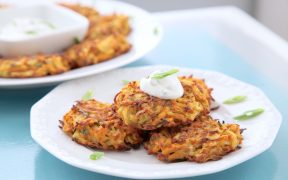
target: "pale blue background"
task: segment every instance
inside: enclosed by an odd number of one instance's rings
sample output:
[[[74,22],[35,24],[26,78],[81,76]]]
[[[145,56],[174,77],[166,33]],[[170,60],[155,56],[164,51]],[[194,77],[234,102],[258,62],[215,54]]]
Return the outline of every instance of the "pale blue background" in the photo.
[[[165,64],[196,68],[216,70],[220,71],[244,81],[256,85],[262,89],[281,112],[284,118],[282,126],[276,140],[271,148],[262,154],[248,161],[230,169],[219,173],[191,178],[197,180],[214,180],[227,179],[231,180],[248,179],[274,180],[288,179],[288,140],[287,142],[288,130],[287,120],[288,116],[288,95],[273,83],[266,80],[265,74],[261,74],[254,68],[237,54],[204,31],[197,30],[193,27],[173,27],[165,30],[165,37],[158,47],[152,52],[144,58],[128,66],[134,66],[156,64]],[[119,179],[119,178],[90,172],[73,167],[57,159],[43,149],[33,141],[30,135],[29,122],[29,114],[31,106],[54,87],[47,87],[45,88],[18,90],[0,90],[0,179],[3,180],[34,180],[56,180],[65,179],[70,180]]]

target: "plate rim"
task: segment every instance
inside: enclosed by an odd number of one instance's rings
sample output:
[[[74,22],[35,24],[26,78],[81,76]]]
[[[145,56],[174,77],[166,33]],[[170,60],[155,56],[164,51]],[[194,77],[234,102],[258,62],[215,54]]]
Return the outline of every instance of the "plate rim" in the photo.
[[[182,173],[182,171],[172,175],[168,173],[165,175],[161,174],[144,174],[138,175],[134,173],[128,174],[122,171],[112,171],[108,169],[102,168],[102,169],[97,166],[98,169],[87,167],[80,163],[73,161],[73,158],[67,158],[59,156],[58,152],[54,152],[52,145],[43,143],[39,138],[39,137],[35,131],[33,124],[34,119],[33,116],[35,109],[51,94],[58,89],[59,89],[68,85],[74,81],[80,81],[81,79],[74,80],[63,83],[59,85],[52,90],[46,95],[33,105],[30,112],[30,130],[32,138],[46,150],[51,154],[57,158],[75,167],[76,167],[94,172],[109,175],[120,177],[140,179],[159,179],[191,177],[215,173],[225,170],[240,164],[262,153],[271,147],[279,131],[282,121],[282,116],[278,109],[277,109],[263,91],[257,87],[248,83],[239,80],[233,77],[226,75],[223,73],[211,70],[203,70],[199,69],[178,67],[180,69],[187,71],[192,71],[206,72],[215,74],[215,73],[227,78],[231,79],[239,83],[243,84],[252,88],[256,90],[261,96],[265,98],[266,104],[268,104],[273,112],[277,116],[274,121],[277,124],[272,127],[274,133],[265,144],[261,144],[261,150],[256,151],[245,158],[240,159],[242,160],[237,160],[237,162],[233,161],[233,163],[227,164],[217,169],[202,171],[198,173],[190,173],[186,171]],[[113,71],[120,71],[124,70],[125,71],[131,69],[148,69],[152,67],[155,68],[155,67],[159,68],[168,67],[174,67],[176,66],[158,65],[149,65],[151,66],[130,67],[117,69]],[[91,77],[85,77],[88,78],[93,78]]]

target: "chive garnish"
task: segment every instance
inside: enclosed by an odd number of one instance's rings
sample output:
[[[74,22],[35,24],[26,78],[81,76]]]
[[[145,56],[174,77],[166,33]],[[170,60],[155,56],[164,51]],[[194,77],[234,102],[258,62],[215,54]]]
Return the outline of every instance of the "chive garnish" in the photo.
[[[43,64],[39,62],[37,62],[36,64],[35,62],[35,67],[41,67]]]
[[[84,135],[87,135],[89,133],[88,129],[82,129],[81,133]]]
[[[168,76],[176,73],[180,71],[177,69],[171,69],[171,70],[161,73],[154,74],[151,76],[149,77],[156,79],[160,79],[164,78]]]
[[[79,44],[81,42],[78,37],[74,37],[73,42],[74,40],[74,44]]]
[[[2,72],[0,70],[0,76],[4,77],[8,75],[8,72],[4,72],[6,71]]]
[[[242,102],[246,100],[247,98],[247,96],[235,96],[233,97],[228,99],[222,102],[225,104],[234,104]]]
[[[158,35],[159,31],[157,27],[155,27],[153,31],[154,35]]]
[[[95,152],[90,155],[90,159],[93,160],[97,160],[101,158],[103,155],[104,157],[104,152],[99,152],[97,151]]]
[[[55,27],[52,23],[48,22],[50,21],[42,20],[42,24],[43,23],[52,29],[55,29]]]
[[[234,119],[239,120],[246,120],[257,116],[264,112],[264,109],[262,108],[258,108],[256,109],[250,110],[245,112],[242,114],[235,117],[234,118]]]
[[[126,85],[131,81],[126,80],[122,80],[123,84]]]
[[[24,33],[31,35],[36,35],[38,33],[35,31],[27,31]]]
[[[85,101],[92,99],[93,99],[93,95],[94,97],[93,92],[92,90],[88,90],[82,97],[82,100]]]

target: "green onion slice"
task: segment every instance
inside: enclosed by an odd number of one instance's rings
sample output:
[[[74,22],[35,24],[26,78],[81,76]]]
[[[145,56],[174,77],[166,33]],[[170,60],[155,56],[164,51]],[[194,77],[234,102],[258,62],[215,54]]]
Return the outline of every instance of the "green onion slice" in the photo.
[[[97,151],[95,152],[90,155],[90,159],[93,160],[97,160],[101,158],[103,155],[104,157],[104,152],[99,152]]]
[[[131,81],[128,80],[122,80],[123,84],[126,85]]]
[[[92,90],[88,90],[82,97],[82,100],[85,101],[92,99],[93,99],[94,94]]]
[[[171,69],[171,70],[161,73],[154,74],[151,76],[150,77],[154,79],[161,79],[176,73],[180,71],[177,69]]]
[[[259,108],[255,109],[247,111],[240,115],[234,117],[234,119],[239,120],[246,120],[257,116],[264,112],[264,109],[262,108]]]
[[[79,44],[81,42],[78,37],[74,37],[73,42],[74,40],[74,44]]]
[[[38,32],[34,31],[30,30],[32,31],[27,31],[24,33],[31,35],[36,35],[37,33]]]
[[[42,20],[42,23],[46,25],[50,28],[52,29],[56,29],[56,28],[53,24],[46,20]]]
[[[247,98],[247,96],[235,96],[233,97],[228,99],[223,102],[225,104],[234,104],[242,102],[246,100]]]
[[[158,35],[159,31],[157,27],[155,27],[153,31],[154,35]]]

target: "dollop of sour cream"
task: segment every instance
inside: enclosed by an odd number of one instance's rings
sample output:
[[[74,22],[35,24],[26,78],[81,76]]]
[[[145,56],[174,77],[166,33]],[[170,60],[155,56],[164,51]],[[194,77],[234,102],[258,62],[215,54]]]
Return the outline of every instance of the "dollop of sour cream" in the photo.
[[[3,26],[0,30],[0,37],[1,39],[10,40],[20,40],[29,38],[45,33],[52,31],[56,28],[55,27],[52,23],[47,20],[41,18],[31,17],[18,17],[20,18],[15,18]]]
[[[153,75],[165,72],[166,71],[155,71],[149,76],[141,79],[140,82],[140,89],[146,93],[152,96],[154,96],[163,99],[176,99],[182,97],[184,93],[184,90],[182,85],[176,74],[172,74],[165,77],[159,79],[153,78]]]

